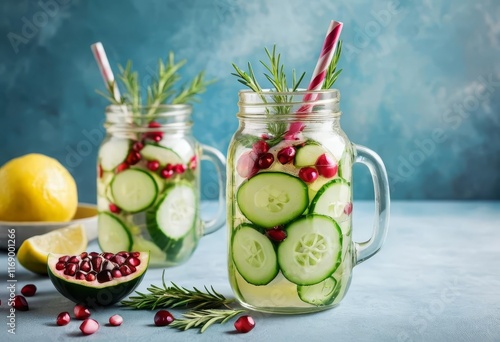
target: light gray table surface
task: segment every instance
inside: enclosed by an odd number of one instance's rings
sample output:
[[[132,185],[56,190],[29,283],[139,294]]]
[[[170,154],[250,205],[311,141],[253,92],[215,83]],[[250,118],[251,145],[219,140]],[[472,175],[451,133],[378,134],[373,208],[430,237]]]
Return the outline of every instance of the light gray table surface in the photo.
[[[500,341],[500,202],[393,202],[390,229],[385,245],[377,255],[355,268],[350,289],[340,306],[331,310],[308,315],[273,315],[251,312],[257,325],[249,334],[235,334],[232,322],[211,327],[203,335],[194,330],[182,332],[166,327],[154,327],[153,322],[154,312],[129,310],[116,306],[92,311],[92,317],[102,323],[98,333],[83,337],[78,328],[80,321],[73,320],[69,325],[62,327],[55,326],[55,318],[60,311],[72,311],[73,303],[61,296],[47,278],[31,274],[18,265],[16,274],[18,290],[26,283],[34,283],[39,288],[36,296],[29,298],[30,312],[16,312],[16,335],[8,334],[7,317],[9,308],[7,304],[7,254],[0,252],[0,300],[0,341],[68,341],[75,340],[98,341],[365,341]],[[191,259],[185,265],[166,269],[166,279],[186,287],[213,285],[216,290],[228,297],[232,296],[226,269],[226,230],[222,229],[203,238]],[[354,202],[354,239],[359,241],[369,238],[374,208],[371,202]],[[149,284],[160,284],[162,269],[149,269],[138,290],[144,291]],[[107,319],[116,312],[125,318],[121,327],[106,326]],[[211,212],[212,203],[203,203],[203,212]],[[95,241],[89,244],[88,250],[99,250]],[[172,310],[175,316],[181,311]]]

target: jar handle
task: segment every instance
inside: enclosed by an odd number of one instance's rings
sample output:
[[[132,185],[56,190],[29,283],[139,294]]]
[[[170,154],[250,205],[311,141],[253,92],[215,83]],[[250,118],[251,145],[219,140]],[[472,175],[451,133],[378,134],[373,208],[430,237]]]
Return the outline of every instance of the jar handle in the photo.
[[[201,159],[209,161],[213,163],[215,167],[217,175],[218,181],[218,208],[215,216],[208,220],[204,220],[204,235],[214,232],[222,227],[225,223],[225,199],[226,169],[226,160],[223,154],[218,150],[212,147],[202,144],[201,146],[202,152]]]
[[[384,164],[378,154],[364,146],[358,145],[354,145],[356,152],[355,163],[359,163],[364,164],[368,168],[373,180],[375,200],[375,216],[372,235],[369,240],[355,244],[356,255],[355,266],[371,257],[379,251],[385,240],[388,230],[390,206],[390,193],[387,173]]]

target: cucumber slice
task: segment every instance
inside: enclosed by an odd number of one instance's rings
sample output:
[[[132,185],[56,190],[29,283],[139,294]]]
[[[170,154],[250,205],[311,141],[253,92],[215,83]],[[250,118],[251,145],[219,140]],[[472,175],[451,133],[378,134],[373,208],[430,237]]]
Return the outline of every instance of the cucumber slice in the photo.
[[[310,143],[298,149],[296,154],[294,163],[296,167],[314,166],[318,158],[323,154],[328,153],[325,148],[320,145],[316,143]]]
[[[113,199],[116,205],[127,212],[134,213],[142,211],[148,208],[155,202],[158,194],[158,188],[155,180],[148,172],[140,169],[127,169],[117,174],[112,181],[110,185],[111,193]]]
[[[264,172],[256,175],[243,183],[239,188],[237,192],[237,201],[240,209],[247,219],[256,224],[268,228],[289,222],[302,214],[308,206],[309,199],[307,186],[301,179],[285,173],[277,172]]]
[[[338,169],[338,173],[339,177],[341,177],[349,181],[352,179],[352,163],[353,165],[352,158],[352,154],[347,150],[345,150],[339,164]]]
[[[231,249],[232,259],[238,271],[247,282],[254,285],[265,285],[271,282],[276,276],[279,270],[275,251],[273,245],[267,237],[261,233],[251,225],[247,224],[243,224],[236,228],[233,236]]]
[[[187,182],[178,182],[166,189],[164,197],[160,201],[155,212],[151,211],[147,213],[147,228],[153,241],[164,251],[168,250],[169,254],[176,254],[182,247],[182,240],[187,234],[195,229],[197,217],[197,198],[195,190],[191,184]]]
[[[348,216],[344,213],[344,209],[347,204],[351,202],[351,189],[349,183],[345,180],[341,178],[336,178],[326,184],[321,188],[313,199],[311,203],[309,212],[322,215],[330,216],[338,222],[345,220]]]
[[[140,152],[143,158],[147,160],[157,160],[162,167],[168,164],[172,164],[173,165],[178,164],[182,164],[183,162],[180,156],[171,149],[169,148],[151,144],[146,144]]]
[[[317,284],[305,286],[297,286],[297,292],[300,299],[305,302],[317,306],[324,306],[333,303],[338,294],[340,290],[340,283],[332,276],[327,278],[321,282]]]
[[[130,146],[130,140],[118,138],[111,138],[111,139],[102,144],[101,148],[99,150],[99,157],[98,155],[99,162],[103,170],[108,171],[112,171],[126,159],[128,155]]]
[[[284,276],[290,281],[298,285],[312,285],[320,282],[331,276],[338,267],[341,261],[342,243],[342,234],[340,229],[336,222],[329,217],[321,215],[309,214],[298,219],[289,224],[286,228],[287,234],[287,238],[281,242],[278,248],[278,262]]]
[[[99,213],[98,218],[98,243],[102,251],[114,253],[122,251],[130,251],[133,244],[132,236],[124,223],[117,217],[108,213]]]

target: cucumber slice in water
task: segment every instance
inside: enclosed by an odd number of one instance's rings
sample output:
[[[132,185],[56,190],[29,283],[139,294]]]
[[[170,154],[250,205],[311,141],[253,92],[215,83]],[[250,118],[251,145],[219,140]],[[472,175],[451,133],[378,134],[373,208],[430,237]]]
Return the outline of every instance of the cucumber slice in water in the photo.
[[[126,159],[129,153],[130,141],[126,139],[117,138],[113,138],[103,143],[100,149],[98,158],[101,166],[104,171],[112,171]]]
[[[337,296],[340,290],[340,283],[332,276],[327,278],[321,282],[317,284],[306,286],[297,286],[297,292],[301,300],[307,303],[317,306],[322,306],[331,304]]]
[[[352,179],[352,164],[353,164],[352,160],[352,156],[349,152],[348,150],[344,151],[344,152],[339,164],[338,169],[338,173],[339,177],[341,177],[349,181]]]
[[[346,205],[351,202],[351,191],[349,183],[345,180],[341,178],[336,178],[326,184],[321,188],[313,199],[311,203],[309,212],[317,214],[329,216],[333,218],[338,222],[348,218],[344,211]]]
[[[158,193],[158,187],[156,182],[149,172],[139,169],[127,169],[117,174],[114,178],[110,185],[111,193],[116,205],[127,212],[134,213],[142,211],[151,206],[156,200]]]
[[[166,189],[164,197],[160,201],[155,212],[151,211],[147,213],[147,228],[153,241],[163,250],[171,254],[175,254],[182,248],[182,240],[187,234],[195,229],[197,217],[197,197],[193,186],[187,182],[179,182]]]
[[[268,238],[252,226],[247,224],[241,224],[233,235],[231,252],[233,261],[238,271],[247,282],[254,285],[265,285],[271,282],[276,276],[279,270],[275,251],[273,245]]]
[[[328,153],[325,148],[320,145],[316,143],[310,143],[298,149],[296,154],[294,163],[296,167],[314,166],[318,158],[323,154]]]
[[[240,209],[247,219],[260,226],[268,228],[289,222],[302,214],[308,206],[309,199],[307,185],[300,179],[285,173],[277,172],[264,172],[256,175],[243,183],[239,188],[237,192],[237,201]]]
[[[278,247],[278,262],[284,276],[290,281],[298,285],[314,285],[324,280],[333,274],[338,267],[341,261],[342,243],[342,234],[340,229],[336,222],[329,217],[321,215],[309,214],[294,221],[286,227],[287,237]]]
[[[133,244],[133,240],[131,235],[125,224],[117,217],[108,213],[100,213],[98,216],[98,242],[102,251],[114,253],[122,251],[130,251]]]
[[[140,152],[143,158],[147,160],[157,160],[162,167],[168,164],[172,164],[173,165],[178,164],[182,164],[183,162],[182,158],[170,148],[160,146],[151,144],[146,144]]]

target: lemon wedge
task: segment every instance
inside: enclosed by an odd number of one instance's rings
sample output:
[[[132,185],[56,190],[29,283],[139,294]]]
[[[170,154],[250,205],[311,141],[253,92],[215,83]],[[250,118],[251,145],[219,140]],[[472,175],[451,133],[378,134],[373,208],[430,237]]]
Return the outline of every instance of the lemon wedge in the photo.
[[[74,225],[55,230],[45,234],[34,236],[24,241],[18,250],[17,257],[20,264],[27,269],[33,272],[43,274],[47,274],[47,261],[49,253],[72,255],[78,255],[86,250],[88,242],[85,229],[82,225]]]

